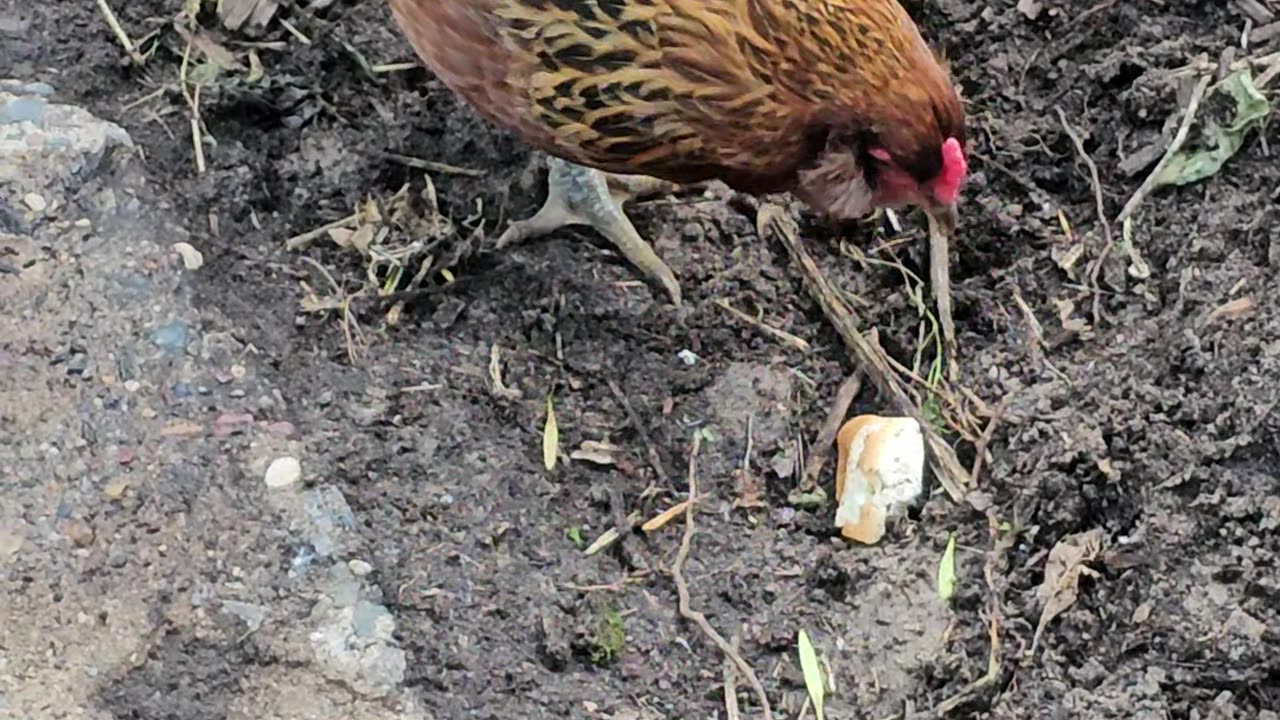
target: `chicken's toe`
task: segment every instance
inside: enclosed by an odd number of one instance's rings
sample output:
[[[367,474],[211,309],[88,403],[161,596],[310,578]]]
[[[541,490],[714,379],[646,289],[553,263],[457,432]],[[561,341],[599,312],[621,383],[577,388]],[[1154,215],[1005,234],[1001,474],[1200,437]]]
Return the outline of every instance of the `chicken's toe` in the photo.
[[[586,225],[594,228],[612,242],[623,255],[671,298],[676,307],[682,304],[682,292],[673,272],[638,233],[621,207],[622,198],[611,192],[608,175],[552,157],[547,160],[550,173],[548,197],[541,209],[529,219],[512,223],[497,242],[498,249],[572,225]]]

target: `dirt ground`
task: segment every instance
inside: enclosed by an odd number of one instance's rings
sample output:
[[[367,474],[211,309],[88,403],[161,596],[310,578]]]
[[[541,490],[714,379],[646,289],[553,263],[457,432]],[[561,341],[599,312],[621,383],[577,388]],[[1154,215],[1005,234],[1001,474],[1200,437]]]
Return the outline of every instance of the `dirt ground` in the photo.
[[[724,656],[694,625],[679,618],[670,568],[684,527],[626,530],[684,498],[691,436],[705,430],[696,476],[704,493],[687,569],[692,602],[760,675],[778,717],[797,717],[806,697],[795,648],[798,629],[810,634],[832,677],[829,718],[952,717],[1025,718],[1273,718],[1280,705],[1280,382],[1280,163],[1280,124],[1263,124],[1215,177],[1153,193],[1134,216],[1131,242],[1099,222],[1091,171],[1065,127],[1083,139],[1107,218],[1114,219],[1173,137],[1197,74],[1170,75],[1203,55],[1217,74],[1280,45],[1239,47],[1247,23],[1235,4],[917,0],[908,7],[945,49],[970,108],[974,161],[953,261],[962,387],[980,428],[998,413],[974,502],[958,506],[939,491],[874,548],[833,538],[832,505],[794,506],[797,466],[854,365],[780,244],[757,236],[754,218],[715,199],[684,196],[635,206],[633,217],[681,279],[688,308],[675,312],[593,234],[565,232],[496,257],[483,242],[537,207],[544,189],[526,148],[473,116],[422,69],[373,68],[413,60],[381,0],[281,8],[264,27],[226,33],[208,11],[200,21],[247,68],[251,48],[262,70],[225,71],[201,91],[205,173],[196,172],[188,104],[178,82],[186,42],[172,25],[180,0],[113,2],[121,24],[149,54],[142,69],[131,66],[93,3],[0,1],[0,75],[51,84],[58,98],[121,125],[142,153],[126,170],[93,179],[33,223],[6,209],[0,368],[5,374],[0,457],[0,715],[18,718],[724,718]],[[371,292],[351,299],[351,314],[306,311],[332,295],[329,278],[350,294],[366,285],[366,258],[324,236],[293,252],[285,240],[347,216],[366,197],[386,205],[403,185],[421,194],[424,174],[391,154],[429,160],[440,213],[418,199],[416,227],[454,283],[433,272],[393,325]],[[895,357],[911,365],[922,323],[900,268],[851,259],[854,250],[925,273],[920,242],[886,243],[884,223],[833,229],[802,218],[803,241]],[[1058,543],[1092,530],[1101,543],[1079,571],[1078,598],[1036,636],[1045,603],[1037,595]],[[600,439],[622,448],[611,465],[569,460],[545,472],[540,452],[547,398],[552,395],[564,455]],[[934,588],[938,562],[953,531],[958,541],[956,596],[944,604]],[[286,453],[301,460],[302,481],[282,490],[263,484],[266,463]],[[730,316],[719,299],[809,343],[804,350]],[[203,252],[204,267],[187,272],[170,246],[184,240]],[[852,412],[888,412],[888,401],[866,386]],[[595,555],[582,548],[615,526],[623,538]],[[976,438],[950,435],[965,466],[974,463]],[[743,717],[760,716],[750,687],[737,681]],[[744,461],[760,502],[740,508]],[[1211,95],[1203,112],[1224,122],[1230,102]],[[495,346],[503,388],[490,376]]]

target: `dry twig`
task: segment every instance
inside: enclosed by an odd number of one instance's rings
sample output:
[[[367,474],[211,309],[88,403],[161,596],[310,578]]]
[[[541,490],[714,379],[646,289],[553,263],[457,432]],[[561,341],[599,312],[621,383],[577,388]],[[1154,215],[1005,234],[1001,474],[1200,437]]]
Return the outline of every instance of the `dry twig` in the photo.
[[[1205,73],[1195,87],[1184,113],[1182,123],[1165,153],[1157,165],[1130,198],[1114,221],[1120,225],[1127,219],[1132,216],[1153,190],[1158,178],[1185,142],[1198,113],[1200,105],[1212,80],[1212,74]]]
[[[715,299],[715,303],[733,316],[767,334],[806,353],[810,350],[810,344],[806,341],[793,334],[771,326],[756,318],[734,307],[725,299]]]
[[[688,476],[688,496],[690,501],[686,508],[686,521],[683,538],[670,572],[677,587],[679,612],[681,616],[697,625],[706,637],[712,641],[733,664],[755,691],[765,720],[772,720],[772,709],[766,692],[752,668],[732,646],[710,624],[705,615],[691,608],[688,584],[683,575],[683,567],[688,559],[695,530],[693,501],[697,495],[696,460],[701,444],[701,433],[694,432],[690,454]]]
[[[1096,164],[1088,153],[1080,136],[1068,121],[1062,108],[1055,108],[1064,130],[1073,143],[1080,157],[1089,169],[1097,215],[1102,227],[1104,238],[1104,247],[1089,269],[1090,285],[1093,297],[1092,315],[1095,327],[1101,322],[1101,293],[1098,280],[1101,270],[1114,245],[1114,239],[1111,226],[1106,214],[1099,172]]]
[[[617,400],[622,406],[631,424],[645,445],[649,462],[657,477],[663,484],[667,484],[667,477],[659,456],[649,434],[641,422],[639,417],[629,400],[614,380],[610,379],[607,382],[610,390]]]
[[[126,52],[134,65],[141,67],[145,63],[145,59],[131,40],[112,9],[106,0],[97,0],[97,4],[106,22],[122,47]]]
[[[987,614],[988,618],[989,653],[986,673],[968,685],[956,695],[938,705],[935,710],[938,717],[942,717],[974,698],[979,691],[996,683],[1002,674],[1001,656],[1002,646],[1000,631],[1003,615],[1003,607],[1000,590],[997,586],[996,572],[1003,565],[1009,551],[1016,544],[1017,532],[1000,532],[995,516],[988,514],[989,534],[992,540],[992,548],[988,553],[984,569],[984,576],[988,590]]]
[[[1007,396],[994,411],[976,445],[976,455],[970,475],[972,483],[976,489],[987,451],[990,443],[994,435],[995,429],[1003,418],[1005,409],[1009,400]]]
[[[793,223],[774,205],[762,205],[757,218],[758,232],[763,238],[771,228],[784,244],[803,274],[806,287],[853,355],[855,361],[886,397],[890,398],[900,412],[915,419],[921,426],[931,452],[931,464],[940,483],[954,501],[963,502],[970,482],[967,471],[961,466],[954,451],[932,427],[901,385],[883,352],[862,334],[857,317],[835,291],[800,241]]]
[[[806,463],[805,480],[807,484],[815,483],[825,464],[830,458],[831,452],[840,428],[844,422],[850,407],[862,388],[863,374],[861,370],[855,370],[841,385],[824,423],[813,443],[809,458]]]

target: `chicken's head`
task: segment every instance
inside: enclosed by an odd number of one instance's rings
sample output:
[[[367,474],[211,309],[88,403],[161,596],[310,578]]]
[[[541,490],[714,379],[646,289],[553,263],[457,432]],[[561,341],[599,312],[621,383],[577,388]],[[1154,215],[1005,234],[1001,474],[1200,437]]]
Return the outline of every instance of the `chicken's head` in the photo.
[[[874,209],[919,206],[952,229],[955,225],[957,196],[969,173],[965,150],[965,114],[958,94],[941,67],[932,63],[929,71],[915,75],[911,85],[899,91],[883,93],[864,106],[851,108],[849,114],[828,119],[821,125],[823,141],[810,164],[798,173],[797,195],[817,210],[844,220],[860,217]]]

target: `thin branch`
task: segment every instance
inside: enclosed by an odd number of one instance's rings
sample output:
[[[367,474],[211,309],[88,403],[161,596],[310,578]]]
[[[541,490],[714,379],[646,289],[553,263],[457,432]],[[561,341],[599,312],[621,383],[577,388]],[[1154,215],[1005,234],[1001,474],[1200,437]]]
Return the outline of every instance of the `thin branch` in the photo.
[[[683,567],[688,559],[695,530],[694,511],[694,500],[697,494],[696,460],[701,444],[701,434],[695,431],[690,452],[688,476],[688,496],[690,501],[686,507],[683,539],[671,568],[671,572],[677,588],[679,613],[684,618],[696,624],[706,637],[711,640],[734,665],[755,691],[765,720],[772,720],[772,709],[766,692],[752,668],[730,644],[710,624],[705,615],[691,608],[689,588],[683,574]]]
[[[1093,295],[1093,319],[1095,327],[1101,322],[1101,295],[1098,279],[1102,268],[1114,245],[1114,239],[1111,226],[1106,214],[1099,172],[1096,164],[1086,150],[1082,139],[1066,118],[1065,114],[1060,107],[1055,107],[1064,130],[1073,143],[1081,159],[1089,168],[1097,216],[1102,226],[1105,243],[1103,249],[1090,268],[1090,285]]]

